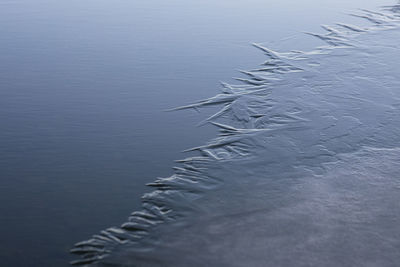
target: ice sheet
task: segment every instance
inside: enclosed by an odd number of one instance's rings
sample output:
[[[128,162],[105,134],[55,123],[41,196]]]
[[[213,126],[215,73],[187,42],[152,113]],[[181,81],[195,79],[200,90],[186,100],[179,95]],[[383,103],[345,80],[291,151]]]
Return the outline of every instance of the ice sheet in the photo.
[[[220,135],[209,143],[188,150],[197,151],[199,155],[180,160],[172,177],[161,178],[150,184],[156,190],[143,196],[143,210],[134,212],[126,223],[117,228],[109,228],[89,240],[76,244],[72,252],[83,256],[73,264],[100,266],[397,266],[400,259],[400,120],[399,112],[400,96],[399,48],[400,38],[400,4],[377,11],[360,10],[354,15],[372,23],[369,27],[341,24],[323,27],[325,33],[309,33],[327,44],[312,51],[274,51],[258,44],[253,44],[267,56],[267,60],[256,69],[244,71],[239,85],[222,84],[222,92],[216,96],[175,109],[199,109],[211,105],[221,106],[221,110],[201,123],[211,123],[220,129]]]

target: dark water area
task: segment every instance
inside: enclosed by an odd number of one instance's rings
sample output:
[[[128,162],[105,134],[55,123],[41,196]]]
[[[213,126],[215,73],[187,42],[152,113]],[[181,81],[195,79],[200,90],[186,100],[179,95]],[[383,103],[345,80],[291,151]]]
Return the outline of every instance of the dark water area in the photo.
[[[119,226],[132,211],[140,208],[140,198],[147,190],[144,184],[171,174],[174,160],[182,158],[181,150],[205,143],[215,135],[216,130],[210,126],[196,127],[212,110],[199,113],[187,111],[167,112],[163,110],[215,95],[220,81],[230,81],[231,77],[238,76],[236,69],[249,69],[263,60],[260,52],[250,46],[251,42],[264,43],[283,50],[291,48],[302,49],[311,48],[322,43],[300,33],[304,31],[320,31],[320,24],[361,21],[344,14],[357,8],[375,9],[379,5],[394,3],[390,1],[328,1],[322,6],[315,1],[218,1],[71,1],[5,1],[0,1],[0,170],[0,266],[67,266],[71,258],[68,253],[74,243],[89,237],[110,226]]]

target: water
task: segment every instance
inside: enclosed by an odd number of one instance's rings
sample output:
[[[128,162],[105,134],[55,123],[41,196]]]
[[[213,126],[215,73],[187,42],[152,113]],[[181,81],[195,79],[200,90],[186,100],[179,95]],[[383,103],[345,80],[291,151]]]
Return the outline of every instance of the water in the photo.
[[[392,4],[392,1],[351,1],[328,1],[324,6],[316,5],[314,1],[299,1],[295,4],[281,1],[201,1],[163,1],[130,2],[118,1],[71,1],[58,3],[47,1],[1,1],[0,6],[0,60],[0,120],[1,124],[0,143],[1,152],[0,159],[1,180],[0,184],[1,242],[0,258],[3,266],[66,266],[69,260],[68,251],[75,242],[87,238],[112,225],[120,225],[132,211],[140,207],[140,197],[146,190],[144,184],[172,173],[173,160],[182,158],[181,150],[205,143],[215,135],[215,129],[209,126],[196,129],[195,124],[211,113],[182,112],[164,113],[164,109],[177,106],[215,94],[220,80],[229,81],[231,76],[239,76],[235,69],[251,69],[263,59],[260,53],[249,45],[250,41],[264,43],[276,48],[310,48],[323,43],[298,33],[302,31],[320,31],[319,24],[341,21],[360,24],[358,20],[340,12],[361,7],[373,9],[380,4]]]

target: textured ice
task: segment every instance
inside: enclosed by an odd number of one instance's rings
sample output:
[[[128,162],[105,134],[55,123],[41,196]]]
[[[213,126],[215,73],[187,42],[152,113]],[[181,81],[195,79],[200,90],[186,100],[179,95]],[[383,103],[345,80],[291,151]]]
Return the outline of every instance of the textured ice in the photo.
[[[370,26],[364,27],[339,23],[334,26],[323,26],[325,33],[308,33],[324,41],[326,45],[309,52],[298,51],[280,52],[255,44],[268,58],[258,69],[245,71],[240,85],[222,84],[222,92],[216,96],[175,109],[197,109],[212,105],[222,106],[220,110],[202,123],[213,123],[220,131],[220,135],[206,144],[188,150],[198,151],[198,155],[178,161],[179,165],[171,177],[159,179],[149,185],[156,190],[143,196],[143,209],[133,213],[121,227],[110,228],[86,241],[76,244],[71,252],[82,255],[74,264],[97,266],[340,266],[399,266],[400,256],[400,8],[400,4],[381,8],[379,12],[363,10],[354,15],[370,22]]]

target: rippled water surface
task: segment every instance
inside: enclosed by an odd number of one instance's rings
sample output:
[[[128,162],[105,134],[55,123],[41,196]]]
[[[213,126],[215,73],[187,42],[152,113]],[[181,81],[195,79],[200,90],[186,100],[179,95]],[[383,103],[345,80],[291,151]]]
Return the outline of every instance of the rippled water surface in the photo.
[[[144,212],[135,214],[123,228],[114,228],[91,241],[79,245],[74,250],[87,256],[82,261],[134,266],[265,266],[267,257],[270,266],[394,266],[399,258],[399,224],[398,111],[399,103],[398,44],[400,39],[396,14],[384,15],[355,10],[360,7],[378,11],[377,5],[393,4],[393,1],[328,1],[322,6],[314,1],[252,1],[60,1],[0,1],[0,106],[0,198],[1,226],[0,259],[3,266],[68,266],[68,251],[76,241],[87,239],[110,226],[120,226],[132,211],[141,209],[140,197],[148,190],[144,185],[171,174],[173,166],[177,166],[174,177],[151,184],[157,191],[146,195]],[[197,99],[207,99],[195,104],[196,108],[213,106],[200,114],[188,111],[164,112],[168,108],[182,106]],[[179,151],[200,145],[189,155],[201,156],[178,165],[172,161],[185,157]],[[242,77],[242,87],[222,86],[223,94],[215,97],[221,80],[234,84],[232,76]],[[333,25],[336,21],[358,26],[345,25],[327,28],[328,35],[309,36],[300,32],[324,33],[319,24]],[[326,43],[331,46],[308,53],[278,53],[296,49],[306,51]],[[213,114],[211,122],[197,129],[195,125]],[[364,19],[345,15],[351,11],[361,15]],[[254,70],[240,75],[235,69]],[[222,135],[210,142],[219,128]],[[251,42],[260,43],[259,49],[249,46]],[[269,58],[268,64],[256,66]]]

